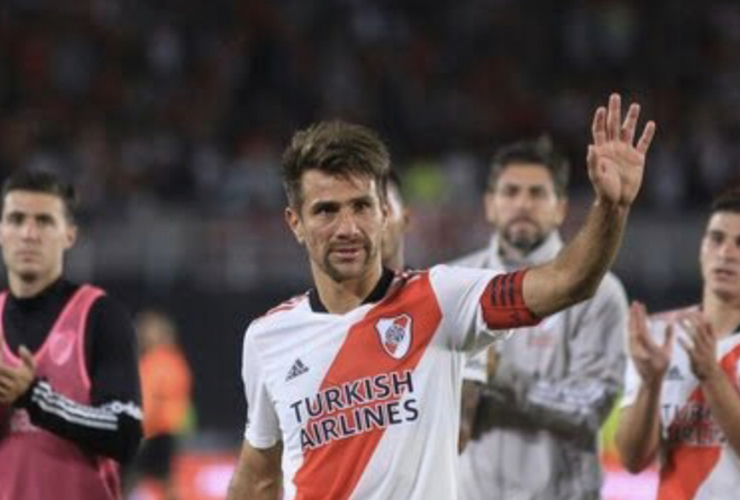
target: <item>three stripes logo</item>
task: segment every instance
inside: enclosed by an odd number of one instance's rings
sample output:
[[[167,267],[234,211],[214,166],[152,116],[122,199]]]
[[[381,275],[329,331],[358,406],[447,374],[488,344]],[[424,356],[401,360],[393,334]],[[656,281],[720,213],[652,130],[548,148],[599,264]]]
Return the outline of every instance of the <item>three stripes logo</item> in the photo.
[[[309,371],[309,369],[300,359],[296,359],[296,360],[291,367],[287,374],[285,381],[287,382]]]
[[[676,365],[672,365],[668,370],[667,374],[666,375],[666,380],[671,381],[683,381],[684,379],[683,375],[682,375],[680,370]]]

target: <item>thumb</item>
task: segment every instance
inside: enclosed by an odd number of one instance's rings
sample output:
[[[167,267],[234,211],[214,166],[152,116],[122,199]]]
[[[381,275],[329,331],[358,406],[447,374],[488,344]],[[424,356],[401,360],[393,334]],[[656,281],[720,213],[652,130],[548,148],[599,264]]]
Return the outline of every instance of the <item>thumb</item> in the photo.
[[[673,324],[668,324],[670,325],[666,326],[662,348],[666,354],[670,353],[672,347],[674,336],[674,329]]]
[[[22,361],[26,367],[34,371],[35,371],[35,362],[31,353],[24,345],[21,345],[19,349],[19,354]]]

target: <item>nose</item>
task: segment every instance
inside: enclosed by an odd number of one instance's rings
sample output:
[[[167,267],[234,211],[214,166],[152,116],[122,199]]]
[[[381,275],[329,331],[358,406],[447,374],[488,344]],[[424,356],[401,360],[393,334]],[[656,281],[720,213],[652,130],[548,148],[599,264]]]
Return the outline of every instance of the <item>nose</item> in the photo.
[[[351,237],[357,234],[359,230],[357,222],[352,212],[350,211],[343,211],[340,215],[338,220],[338,224],[337,228],[336,235],[340,237]]]
[[[517,209],[526,212],[532,209],[533,203],[533,199],[529,194],[525,193],[520,193],[515,199],[514,203]]]
[[[737,261],[740,257],[740,249],[737,244],[733,241],[726,241],[718,248],[718,253],[721,258],[727,261]]]
[[[32,221],[27,221],[23,226],[21,230],[21,234],[24,239],[34,239],[38,238],[39,234],[38,228],[36,223]]]

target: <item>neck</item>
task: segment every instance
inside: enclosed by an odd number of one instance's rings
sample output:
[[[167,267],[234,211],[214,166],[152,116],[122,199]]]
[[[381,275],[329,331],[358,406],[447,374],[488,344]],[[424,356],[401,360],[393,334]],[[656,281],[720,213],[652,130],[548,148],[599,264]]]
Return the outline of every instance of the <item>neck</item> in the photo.
[[[499,250],[502,260],[505,264],[519,267],[525,264],[527,258],[531,253],[531,251],[525,251],[515,247],[500,237]]]
[[[367,270],[365,274],[357,278],[340,281],[336,281],[321,271],[316,269],[313,272],[316,289],[321,300],[327,311],[333,314],[343,314],[352,310],[359,306],[372,291],[379,281],[382,274],[382,267],[379,263]]]
[[[730,299],[726,299],[718,296],[710,291],[705,290],[704,295],[704,299],[702,305],[705,316],[710,322],[717,337],[720,338],[725,337],[732,333],[740,324],[740,299],[736,298]]]
[[[49,286],[61,277],[61,272],[52,274],[45,278],[39,277],[33,280],[27,281],[14,274],[9,274],[9,287],[11,292],[14,297],[23,299],[26,298],[30,298],[38,295]]]
[[[388,259],[384,260],[383,265],[387,268],[396,271],[401,271],[405,268],[405,264],[404,259],[401,252]]]

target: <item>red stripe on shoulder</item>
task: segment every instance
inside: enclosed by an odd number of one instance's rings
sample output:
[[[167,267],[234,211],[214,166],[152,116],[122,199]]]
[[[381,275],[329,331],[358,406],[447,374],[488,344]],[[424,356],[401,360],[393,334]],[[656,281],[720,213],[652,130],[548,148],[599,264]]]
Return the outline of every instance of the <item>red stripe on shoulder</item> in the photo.
[[[297,306],[302,300],[306,298],[307,294],[305,293],[294,297],[274,307],[269,310],[263,315],[260,318],[266,317],[278,312],[291,310]]]

